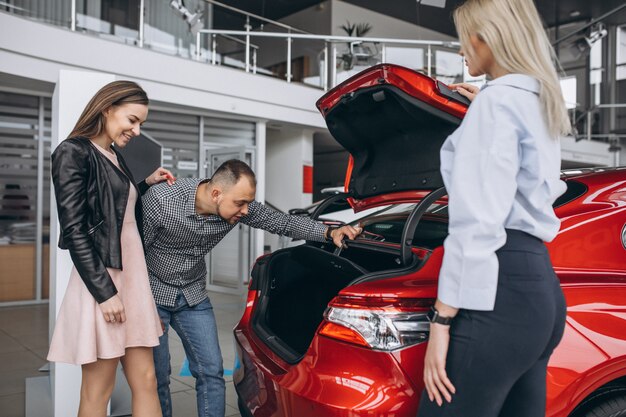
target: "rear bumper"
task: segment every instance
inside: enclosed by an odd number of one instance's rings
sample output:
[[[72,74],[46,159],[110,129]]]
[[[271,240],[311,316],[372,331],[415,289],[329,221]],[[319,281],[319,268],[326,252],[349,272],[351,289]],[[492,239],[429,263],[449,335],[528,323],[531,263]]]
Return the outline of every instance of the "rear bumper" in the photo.
[[[238,363],[233,376],[242,416],[249,417],[304,417],[335,416],[340,417],[377,416],[412,417],[416,415],[419,396],[392,354],[358,348],[317,335],[302,361],[294,366],[279,365],[255,342],[256,338],[245,329],[236,328],[235,335]]]

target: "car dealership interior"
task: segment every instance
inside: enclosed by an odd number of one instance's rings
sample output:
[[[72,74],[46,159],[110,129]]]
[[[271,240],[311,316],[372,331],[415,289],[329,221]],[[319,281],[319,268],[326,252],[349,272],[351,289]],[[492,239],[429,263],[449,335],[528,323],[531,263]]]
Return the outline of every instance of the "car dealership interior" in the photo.
[[[77,415],[80,400],[81,366],[47,361],[48,350],[74,264],[69,252],[57,244],[63,235],[51,172],[53,151],[68,137],[90,98],[105,84],[126,79],[138,83],[150,97],[149,114],[139,133],[120,152],[136,180],[146,178],[158,167],[166,168],[180,182],[211,178],[224,161],[243,160],[256,173],[254,200],[287,218],[322,222],[329,232],[343,225],[360,226],[360,243],[341,248],[301,236],[281,236],[286,227],[265,230],[239,222],[202,258],[203,280],[215,316],[225,383],[225,416],[257,417],[348,416],[414,416],[422,386],[402,364],[419,356],[421,373],[428,323],[405,312],[401,294],[411,294],[414,282],[434,282],[447,232],[447,201],[439,173],[439,148],[461,122],[471,102],[446,86],[463,83],[482,88],[491,78],[468,72],[452,16],[463,0],[0,0],[0,415],[4,417],[57,417]],[[548,417],[626,417],[626,18],[624,0],[533,0],[550,43],[572,132],[560,140],[561,168],[567,189],[554,204],[564,237],[548,248],[559,278],[568,284],[568,329],[559,356],[548,365]],[[169,331],[171,408],[175,417],[200,416],[196,399],[196,365],[177,332]],[[131,389],[120,364],[107,410],[109,416],[132,416]],[[365,330],[381,322],[396,339],[371,340]],[[347,355],[345,371],[321,362],[324,355]],[[400,315],[385,315],[384,297],[393,298]],[[421,299],[433,303],[435,295],[417,285]],[[346,367],[357,360],[365,364],[359,371]],[[376,313],[356,325],[357,314]],[[403,333],[401,321],[417,326]],[[374,293],[378,301],[362,301]]]

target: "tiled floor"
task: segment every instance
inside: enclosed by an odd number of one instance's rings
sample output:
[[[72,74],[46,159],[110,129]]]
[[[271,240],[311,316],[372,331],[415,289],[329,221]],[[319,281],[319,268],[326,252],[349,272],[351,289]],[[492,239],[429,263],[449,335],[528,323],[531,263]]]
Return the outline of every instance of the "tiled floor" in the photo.
[[[25,378],[46,375],[38,370],[44,365],[48,347],[48,304],[44,305],[0,308],[0,414],[4,417],[24,417],[25,403]],[[226,373],[233,368],[234,358],[234,351],[232,329],[241,316],[245,302],[244,296],[237,296],[218,293],[209,294],[215,312],[219,333],[219,339]],[[179,376],[185,357],[183,347],[175,332],[170,331],[170,342],[172,361],[172,379],[171,388],[175,417],[197,417],[194,385],[195,381],[192,376]],[[226,416],[240,416],[237,407],[237,401],[231,375],[226,375]]]

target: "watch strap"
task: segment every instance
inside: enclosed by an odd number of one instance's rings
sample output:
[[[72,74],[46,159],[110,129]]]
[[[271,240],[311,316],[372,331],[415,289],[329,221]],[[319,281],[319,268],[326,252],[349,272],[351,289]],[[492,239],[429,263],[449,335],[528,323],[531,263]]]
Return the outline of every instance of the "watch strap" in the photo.
[[[452,323],[453,317],[449,317],[441,316],[438,311],[433,305],[427,315],[429,322],[444,325],[449,325]]]

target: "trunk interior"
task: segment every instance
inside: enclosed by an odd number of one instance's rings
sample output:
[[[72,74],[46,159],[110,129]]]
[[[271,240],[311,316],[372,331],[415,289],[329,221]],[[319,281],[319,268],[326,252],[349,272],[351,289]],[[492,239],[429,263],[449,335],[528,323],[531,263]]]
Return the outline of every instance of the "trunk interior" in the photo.
[[[396,270],[401,267],[399,251],[386,251],[352,246],[337,255],[324,249],[309,245],[303,245],[297,247],[283,250],[272,255],[262,274],[264,278],[259,288],[264,297],[257,307],[254,320],[255,330],[279,355],[289,362],[297,362],[307,350],[319,325],[323,319],[323,314],[329,302],[344,288],[350,285],[354,280],[367,274],[389,270]],[[416,267],[417,262],[408,268]]]

